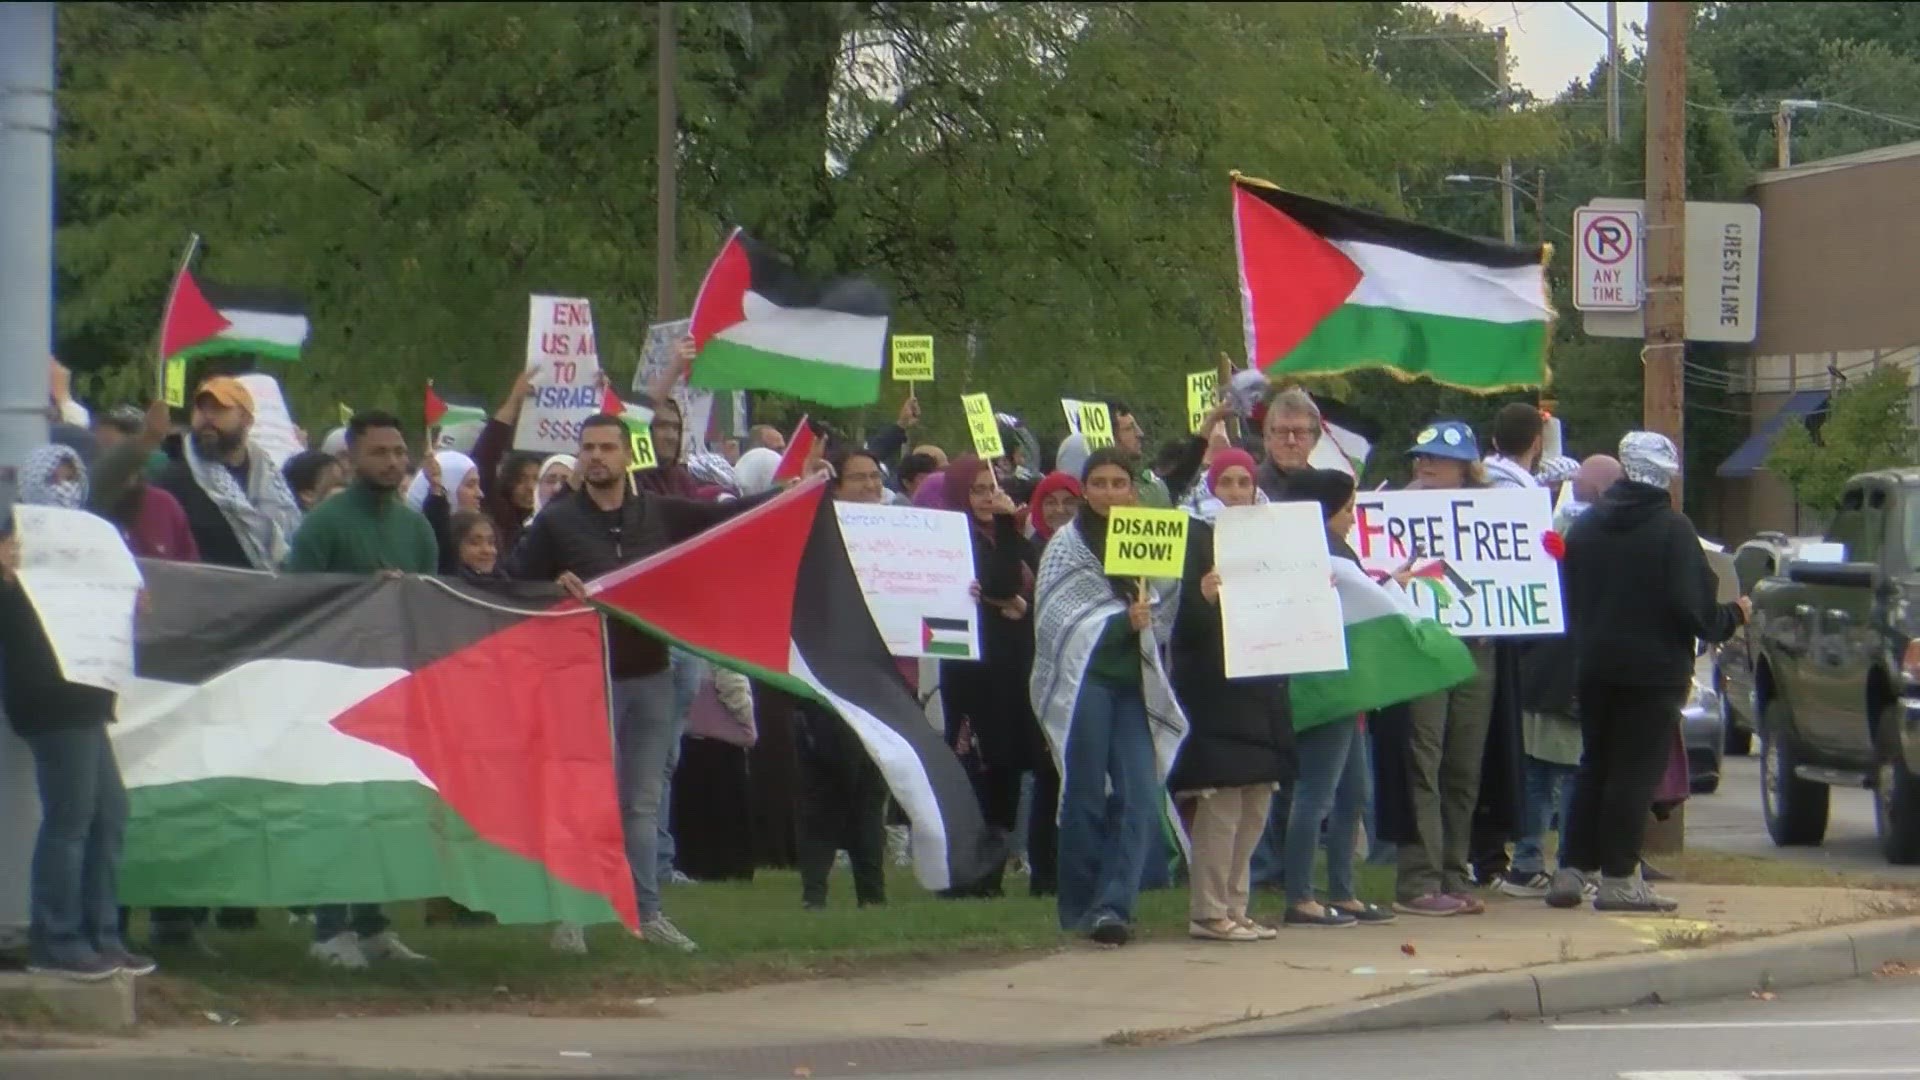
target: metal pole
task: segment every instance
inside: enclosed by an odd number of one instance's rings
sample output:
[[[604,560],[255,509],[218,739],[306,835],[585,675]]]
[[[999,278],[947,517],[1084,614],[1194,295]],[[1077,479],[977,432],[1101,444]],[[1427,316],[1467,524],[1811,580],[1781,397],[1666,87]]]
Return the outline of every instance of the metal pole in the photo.
[[[1607,104],[1607,135],[1609,143],[1618,143],[1621,137],[1621,125],[1619,83],[1618,15],[1616,2],[1610,0],[1607,4],[1607,45],[1609,57],[1608,61],[1606,90]]]
[[[1512,162],[1510,157],[1503,159],[1500,169],[1500,191],[1503,241],[1512,245],[1516,239]],[[1500,98],[1499,108],[1504,111],[1508,105],[1507,99],[1510,87],[1507,57],[1507,34],[1503,27],[1495,33],[1495,74],[1498,81]]]
[[[677,310],[674,282],[675,256],[677,248],[677,111],[675,91],[675,56],[674,3],[662,2],[658,6],[657,76],[658,80],[657,169],[656,321],[670,320]]]

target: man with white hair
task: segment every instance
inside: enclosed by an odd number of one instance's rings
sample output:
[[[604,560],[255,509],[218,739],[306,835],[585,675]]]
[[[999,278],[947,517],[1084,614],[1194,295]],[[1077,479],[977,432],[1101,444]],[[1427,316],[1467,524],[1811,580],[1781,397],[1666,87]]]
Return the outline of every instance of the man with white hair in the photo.
[[[1270,397],[1262,423],[1262,439],[1266,459],[1257,471],[1256,482],[1269,499],[1279,501],[1286,499],[1287,474],[1312,469],[1311,457],[1323,431],[1321,412],[1309,393],[1300,387],[1292,386],[1277,391]]]
[[[1570,529],[1563,562],[1566,621],[1574,648],[1583,750],[1569,817],[1563,830],[1562,859],[1546,898],[1553,907],[1577,907],[1593,874],[1600,875],[1594,908],[1605,911],[1666,912],[1679,905],[1651,891],[1639,870],[1647,816],[1674,745],[1682,708],[1691,683],[1697,641],[1727,641],[1749,617],[1750,600],[1717,603],[1717,578],[1688,519],[1673,507],[1669,488],[1681,465],[1674,444],[1663,435],[1639,430],[1623,437],[1618,457],[1624,473]]]

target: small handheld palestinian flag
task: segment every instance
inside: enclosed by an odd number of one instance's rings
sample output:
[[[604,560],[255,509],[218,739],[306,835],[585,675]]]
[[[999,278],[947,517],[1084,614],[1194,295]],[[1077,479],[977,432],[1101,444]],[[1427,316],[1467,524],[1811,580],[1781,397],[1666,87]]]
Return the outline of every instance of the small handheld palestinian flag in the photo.
[[[1481,393],[1544,384],[1551,309],[1544,270],[1550,247],[1506,245],[1316,200],[1234,173],[1232,210],[1249,361],[1269,374],[1315,375],[1375,367]]]
[[[910,821],[916,877],[933,891],[980,881],[1005,855],[990,836],[963,766],[935,729],[928,724],[922,706],[902,677],[866,605],[822,478],[801,485],[683,544],[588,583],[595,604],[682,648],[831,709],[848,725],[879,769]]]
[[[197,281],[184,263],[172,286],[164,315],[161,337],[161,354],[163,361],[182,361],[198,357],[249,354],[284,360],[298,360],[309,333],[309,326],[300,297],[284,289],[227,286]]]
[[[886,354],[890,302],[885,292],[870,280],[848,277],[822,282],[805,277],[770,250],[735,229],[708,271],[694,305],[691,331],[698,350],[688,383],[693,387],[714,390],[766,390],[837,408],[869,404],[877,401]]]
[[[424,417],[427,428],[448,428],[463,424],[484,423],[486,415],[482,407],[448,402],[439,395],[432,380],[427,381],[424,397]]]
[[[775,484],[802,478],[805,474],[806,465],[812,454],[816,437],[808,417],[803,416],[790,438],[772,477]]]

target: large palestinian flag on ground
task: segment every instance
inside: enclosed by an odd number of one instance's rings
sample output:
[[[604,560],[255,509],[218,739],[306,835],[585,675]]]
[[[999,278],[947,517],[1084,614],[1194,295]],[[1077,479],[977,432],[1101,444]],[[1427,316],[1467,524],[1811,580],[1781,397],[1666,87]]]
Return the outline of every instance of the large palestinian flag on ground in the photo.
[[[862,406],[877,401],[886,347],[890,304],[886,294],[877,284],[862,278],[842,278],[821,282],[803,276],[772,251],[736,230],[728,239],[704,279],[692,314],[691,333],[699,350],[689,379],[691,386],[713,390],[766,390],[829,406]]]
[[[588,584],[596,603],[665,640],[826,707],[842,717],[877,764],[911,823],[915,869],[920,884],[935,890],[978,882],[1005,854],[989,835],[964,769],[909,689],[874,623],[846,551],[824,480],[814,479],[690,541]]]
[[[1342,610],[1348,663],[1346,671],[1294,675],[1288,682],[1294,727],[1300,730],[1422,697],[1461,684],[1475,675],[1475,664],[1465,644],[1440,623],[1421,614],[1395,585],[1376,583],[1354,561],[1336,556],[1331,561]]]
[[[298,360],[310,330],[301,297],[287,290],[218,285],[199,281],[183,268],[174,282],[163,317],[161,344],[162,358],[170,360],[222,355],[251,354],[285,360]]]
[[[1233,185],[1235,234],[1248,357],[1269,374],[1326,374],[1376,367],[1478,392],[1543,385],[1551,310],[1545,272],[1548,247],[1504,245],[1308,198],[1235,173]]]
[[[615,786],[600,618],[542,585],[507,594],[481,593],[439,579],[267,574],[163,562],[141,563],[152,602],[136,633],[136,681],[122,695],[113,739],[132,805],[119,890],[127,905],[301,905],[446,896],[511,923],[637,921]]]

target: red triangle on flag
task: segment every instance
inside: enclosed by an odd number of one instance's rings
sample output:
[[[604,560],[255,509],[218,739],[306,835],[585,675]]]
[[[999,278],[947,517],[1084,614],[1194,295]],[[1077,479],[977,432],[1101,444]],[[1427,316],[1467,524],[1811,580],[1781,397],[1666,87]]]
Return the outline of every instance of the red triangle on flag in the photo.
[[[1263,371],[1287,356],[1324,320],[1343,305],[1364,276],[1358,265],[1334,244],[1261,196],[1266,189],[1235,181],[1233,186],[1235,236],[1251,363]]]
[[[600,411],[603,415],[618,417],[624,414],[624,405],[610,383],[603,386],[602,399]]]
[[[213,338],[231,326],[231,322],[208,302],[191,273],[183,267],[173,284],[164,313],[160,346],[162,358],[170,358],[191,347]]]
[[[773,475],[773,480],[777,483],[802,477],[808,460],[812,454],[815,441],[815,435],[807,417],[803,416],[789,440]]]
[[[448,405],[435,391],[432,380],[428,380],[425,390],[424,403],[424,411],[426,426],[432,427],[438,424],[448,411]]]

